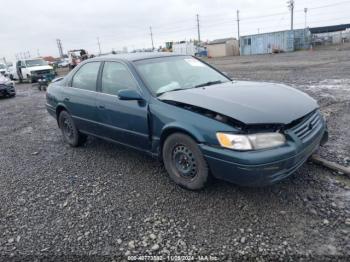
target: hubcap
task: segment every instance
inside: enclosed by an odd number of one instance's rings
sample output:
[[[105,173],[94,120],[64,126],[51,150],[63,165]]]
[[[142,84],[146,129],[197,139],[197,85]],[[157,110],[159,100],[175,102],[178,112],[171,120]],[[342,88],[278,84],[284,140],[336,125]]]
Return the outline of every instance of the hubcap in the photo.
[[[174,149],[172,155],[173,162],[177,170],[182,177],[189,179],[191,179],[195,177],[197,173],[197,167],[195,158],[193,154],[190,149],[183,145],[177,145]]]
[[[73,127],[71,121],[69,119],[65,118],[63,122],[63,131],[67,139],[71,140],[72,139],[74,134],[73,129]]]

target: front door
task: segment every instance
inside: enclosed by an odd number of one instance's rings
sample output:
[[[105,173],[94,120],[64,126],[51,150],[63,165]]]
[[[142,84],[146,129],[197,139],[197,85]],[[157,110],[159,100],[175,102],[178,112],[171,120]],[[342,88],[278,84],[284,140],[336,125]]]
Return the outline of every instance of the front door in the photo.
[[[17,61],[16,64],[16,71],[18,78],[19,79],[23,79],[22,70],[22,61]]]
[[[118,91],[124,89],[134,89],[140,92],[138,84],[125,64],[117,62],[105,62],[103,68],[101,79],[101,89],[96,101],[97,105],[97,109],[98,119],[100,127],[100,131],[103,131],[103,136],[134,147],[145,150],[149,150],[150,146],[148,122],[148,118],[147,101],[130,101],[120,100],[118,97]]]
[[[73,77],[69,86],[64,88],[64,93],[63,102],[67,107],[67,108],[79,130],[91,133],[95,133],[97,129],[96,126],[97,121],[96,106],[96,97],[97,93],[96,89],[97,85],[97,79],[99,71],[100,66],[101,62],[89,62],[80,67]]]

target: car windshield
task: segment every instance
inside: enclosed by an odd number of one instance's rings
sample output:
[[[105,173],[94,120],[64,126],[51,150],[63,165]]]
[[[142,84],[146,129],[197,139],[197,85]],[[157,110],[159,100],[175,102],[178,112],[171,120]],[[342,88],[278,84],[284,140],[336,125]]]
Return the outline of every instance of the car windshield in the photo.
[[[158,96],[164,93],[174,91],[211,85],[230,81],[229,79],[204,63],[190,56],[178,56],[174,57],[158,58],[143,60],[136,62],[136,67],[141,76],[144,80],[151,91]]]
[[[0,64],[0,69],[6,69],[6,66],[4,64]]]
[[[26,65],[27,67],[42,66],[47,65],[47,62],[41,59],[37,59],[33,60],[26,60]]]

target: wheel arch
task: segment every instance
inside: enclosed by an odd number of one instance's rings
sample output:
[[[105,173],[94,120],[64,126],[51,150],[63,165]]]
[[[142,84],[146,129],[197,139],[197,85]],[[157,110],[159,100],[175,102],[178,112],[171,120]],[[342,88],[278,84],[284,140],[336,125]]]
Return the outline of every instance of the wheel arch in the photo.
[[[56,118],[58,126],[59,124],[59,116],[62,111],[67,111],[69,114],[69,112],[65,106],[61,104],[59,104],[56,108]]]
[[[205,142],[203,137],[195,128],[186,126],[179,124],[175,124],[177,125],[170,125],[163,128],[160,138],[159,143],[159,158],[162,159],[162,152],[164,143],[166,139],[170,136],[175,133],[181,133],[187,135],[193,139],[196,143],[201,143]]]

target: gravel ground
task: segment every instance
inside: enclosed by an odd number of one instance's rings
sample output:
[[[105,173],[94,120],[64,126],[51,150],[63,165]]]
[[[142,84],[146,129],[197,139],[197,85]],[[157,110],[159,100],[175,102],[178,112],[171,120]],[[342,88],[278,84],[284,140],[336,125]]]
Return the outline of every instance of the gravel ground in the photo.
[[[54,119],[49,116],[44,107],[45,94],[28,84],[17,85],[18,94],[16,98],[0,100],[0,206],[0,261],[66,260],[115,261],[125,260],[130,255],[161,255],[174,261],[178,258],[225,260],[317,260],[347,261],[350,256],[350,180],[345,176],[310,163],[305,164],[291,177],[273,186],[261,188],[245,188],[218,181],[199,192],[190,192],[180,188],[170,181],[162,165],[158,162],[137,152],[92,137],[84,147],[74,149],[64,144]],[[238,78],[288,83],[308,93],[319,101],[322,110],[328,117],[331,137],[328,145],[320,150],[322,157],[350,166],[350,73],[350,51],[328,50],[275,55],[213,59],[207,61]],[[173,257],[182,255],[190,257]],[[197,257],[208,255],[213,257]]]

